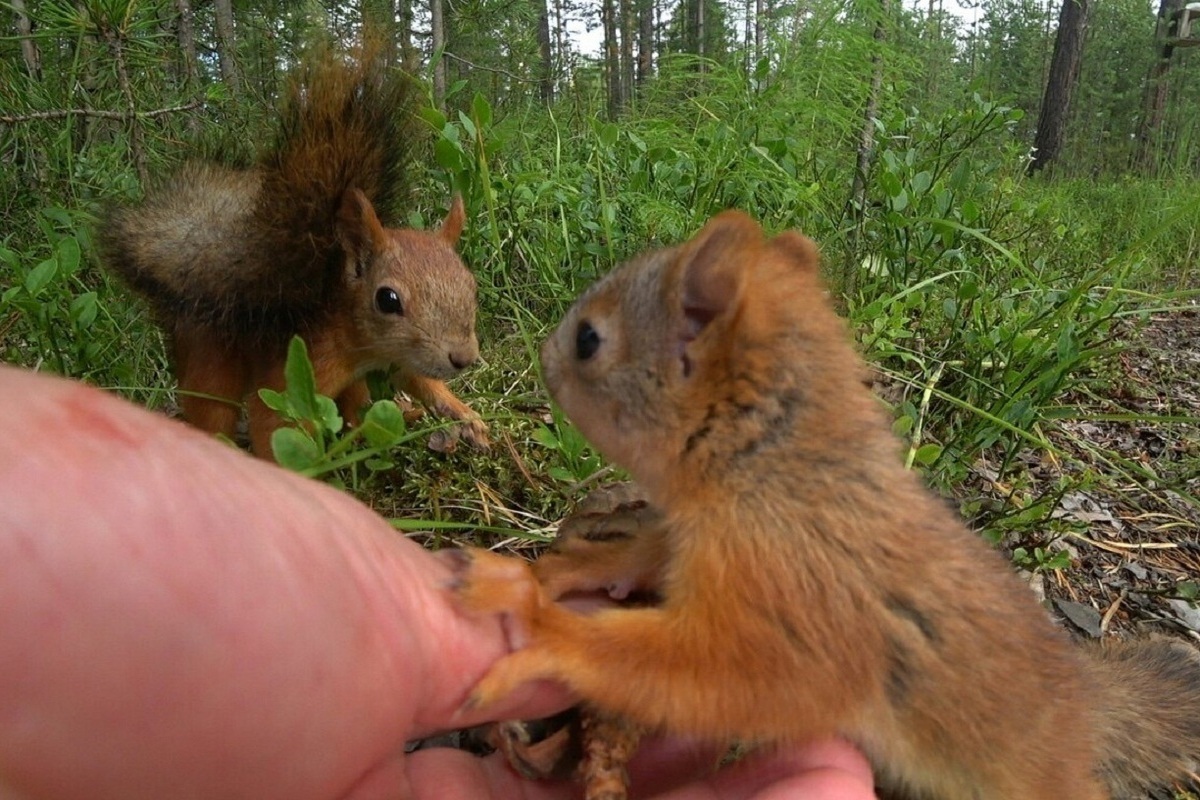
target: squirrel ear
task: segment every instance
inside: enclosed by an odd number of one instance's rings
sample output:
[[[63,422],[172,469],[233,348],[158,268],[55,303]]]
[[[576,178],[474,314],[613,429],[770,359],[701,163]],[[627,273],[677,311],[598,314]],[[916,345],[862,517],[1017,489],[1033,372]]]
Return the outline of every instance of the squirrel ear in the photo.
[[[749,216],[737,211],[725,211],[714,218],[685,247],[682,257],[682,293],[683,311],[688,323],[690,336],[696,335],[714,319],[738,304],[748,269],[754,262],[754,252],[761,244],[763,237],[761,228]]]
[[[820,257],[818,249],[813,241],[797,231],[787,231],[779,234],[770,241],[770,246],[786,255],[800,271],[814,273],[818,271],[820,263]]]
[[[377,216],[371,203],[363,192],[356,188],[350,188],[344,194],[337,218],[337,237],[344,250],[349,255],[359,271],[369,255],[385,248],[387,239],[384,229]]]
[[[452,245],[457,243],[465,224],[465,209],[461,194],[456,193],[453,197],[450,209],[439,230],[440,235]]]

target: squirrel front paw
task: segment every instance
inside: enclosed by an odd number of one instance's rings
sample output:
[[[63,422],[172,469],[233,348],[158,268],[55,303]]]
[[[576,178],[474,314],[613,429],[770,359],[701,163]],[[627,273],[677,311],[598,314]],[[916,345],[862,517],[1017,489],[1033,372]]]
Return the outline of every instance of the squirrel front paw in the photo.
[[[490,551],[476,548],[461,548],[442,551],[442,557],[451,568],[450,589],[458,606],[471,615],[499,614],[511,650],[517,650],[527,645],[530,639],[530,630],[539,601],[540,589],[528,564],[520,559],[501,556]]]
[[[482,549],[465,548],[443,551],[442,557],[451,569],[451,578],[448,585],[459,608],[471,615],[497,614],[512,653],[498,661],[473,690],[463,709],[476,709],[490,706],[526,682],[556,675],[556,662],[552,654],[535,645],[537,615],[542,606],[543,595],[527,563],[518,559],[505,557]]]
[[[561,522],[555,542],[535,563],[533,569],[545,592],[555,600],[568,594],[604,591],[614,600],[623,601],[636,594],[643,600],[657,590],[666,553],[666,523],[662,513],[648,503],[643,492],[632,483],[602,485],[587,495],[572,514]]]
[[[457,416],[438,408],[437,413],[448,418],[462,420],[459,423],[433,432],[428,439],[428,447],[436,452],[451,453],[457,448],[458,441],[465,441],[476,450],[487,451],[490,447],[487,426],[476,413],[464,405],[467,414]]]

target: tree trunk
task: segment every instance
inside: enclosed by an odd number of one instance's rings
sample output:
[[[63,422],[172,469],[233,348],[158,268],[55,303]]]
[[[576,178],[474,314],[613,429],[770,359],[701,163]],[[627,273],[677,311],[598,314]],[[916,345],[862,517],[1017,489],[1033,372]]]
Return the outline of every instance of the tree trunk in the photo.
[[[621,72],[619,60],[619,47],[616,14],[615,0],[602,0],[601,11],[604,40],[604,70],[607,93],[609,118],[615,120],[624,104],[621,88]]]
[[[636,80],[638,87],[642,87],[650,77],[653,68],[654,30],[654,0],[638,0],[638,40],[637,73]]]
[[[442,0],[430,0],[432,45],[433,57],[436,61],[433,72],[433,96],[435,105],[440,109],[444,110],[447,90],[447,75],[444,51],[446,39],[445,32],[445,25]]]
[[[858,257],[857,246],[867,201],[867,179],[874,157],[875,135],[883,78],[883,46],[886,40],[886,22],[889,16],[891,0],[879,0],[879,6],[876,10],[877,18],[872,34],[875,44],[871,59],[872,73],[857,150],[856,165],[852,182],[849,212],[854,221],[842,277],[842,290],[845,295],[850,295],[856,290]]]
[[[1074,91],[1078,80],[1084,38],[1088,20],[1090,0],[1063,0],[1051,63],[1037,126],[1033,157],[1028,167],[1029,174],[1045,169],[1057,159],[1063,145]]]
[[[765,31],[764,10],[764,0],[755,0],[754,17],[755,15],[754,30],[754,58],[755,64],[764,57],[764,37]]]
[[[414,45],[413,36],[414,17],[412,0],[398,0],[398,9],[399,43],[401,57],[404,68],[410,72],[418,68],[420,56]]]
[[[20,47],[27,71],[33,79],[40,81],[41,77],[41,70],[40,53],[32,37],[32,25],[24,0],[11,0],[11,6],[16,16],[16,28],[20,41]]]
[[[195,87],[198,75],[193,13],[190,4],[190,0],[175,0],[175,5],[178,18],[176,33],[182,60],[185,86],[189,88]]]
[[[753,68],[754,60],[752,49],[753,13],[753,4],[754,0],[745,0],[743,12],[745,17],[744,32],[745,62],[744,66],[747,74],[751,73]]]
[[[240,83],[239,72],[236,59],[235,26],[231,0],[214,0],[216,31],[216,46],[222,79],[228,86],[231,93],[236,94],[240,91]]]
[[[1159,136],[1165,116],[1169,84],[1167,76],[1171,66],[1174,47],[1170,40],[1172,20],[1175,14],[1183,6],[1183,0],[1161,0],[1155,32],[1155,45],[1158,50],[1158,57],[1151,66],[1144,88],[1142,117],[1139,126],[1136,151],[1134,155],[1135,166],[1146,174],[1155,174],[1158,165],[1157,148]]]
[[[542,101],[548,105],[554,101],[554,85],[553,54],[551,45],[549,15],[548,0],[542,0],[538,20],[538,42],[540,54],[540,96]]]
[[[635,24],[634,0],[619,0],[620,44],[620,67],[623,107],[627,107],[632,102],[635,71],[633,48]]]

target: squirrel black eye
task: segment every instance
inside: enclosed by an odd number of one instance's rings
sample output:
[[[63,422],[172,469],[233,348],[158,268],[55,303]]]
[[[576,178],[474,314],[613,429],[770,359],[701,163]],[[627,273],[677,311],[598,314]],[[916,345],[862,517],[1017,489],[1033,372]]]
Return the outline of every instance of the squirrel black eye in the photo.
[[[389,314],[404,315],[403,305],[399,296],[391,287],[383,287],[377,290],[375,297],[375,304],[378,310],[385,314]]]
[[[590,359],[600,347],[601,339],[594,327],[588,321],[582,321],[579,326],[576,335],[576,356],[581,361]]]

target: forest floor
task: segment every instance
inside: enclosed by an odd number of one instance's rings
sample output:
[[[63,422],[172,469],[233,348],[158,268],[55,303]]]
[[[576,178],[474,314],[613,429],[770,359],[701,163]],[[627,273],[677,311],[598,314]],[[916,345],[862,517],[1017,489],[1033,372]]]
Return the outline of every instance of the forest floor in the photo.
[[[1082,635],[1096,637],[1113,625],[1128,628],[1154,627],[1200,640],[1200,609],[1193,605],[1200,582],[1200,426],[1194,421],[1200,418],[1200,308],[1155,315],[1143,326],[1127,325],[1118,335],[1123,345],[1104,380],[1111,392],[1107,397],[1078,393],[1064,401],[1078,408],[1080,417],[1134,412],[1137,420],[1066,421],[1051,439],[1066,457],[1030,459],[1025,473],[1032,484],[1051,485],[1066,473],[1089,469],[1105,478],[1063,495],[1054,516],[1077,525],[1050,547],[1068,549],[1073,564],[1069,570],[1049,570],[1032,582]],[[1147,418],[1190,418],[1191,422],[1151,421]],[[988,479],[985,461],[975,471],[982,480]],[[1121,478],[1135,470],[1143,472],[1140,480]],[[1117,460],[1124,460],[1124,470],[1112,469]]]
[[[1065,457],[1030,459],[1025,472],[1033,488],[1040,483],[1045,491],[1067,472],[1088,468],[1105,477],[1085,489],[1064,494],[1054,515],[1076,524],[1073,532],[1049,544],[1048,550],[1066,549],[1071,557],[1070,569],[1036,570],[1028,576],[1032,589],[1047,600],[1053,611],[1081,638],[1097,638],[1111,630],[1127,633],[1160,632],[1200,642],[1200,608],[1195,603],[1200,579],[1200,423],[1200,308],[1153,316],[1144,326],[1127,325],[1118,335],[1123,346],[1103,381],[1112,390],[1106,398],[1081,393],[1063,400],[1079,407],[1080,416],[1134,412],[1143,419],[1131,421],[1077,421],[1064,423],[1053,441]],[[1135,481],[1112,477],[1128,470],[1112,470],[1114,456],[1124,459],[1155,478]],[[1161,799],[1200,797],[1200,781],[1178,794],[1153,795]],[[1189,417],[1191,422],[1147,422],[1146,417]],[[986,461],[974,470],[982,484],[990,483]],[[975,488],[999,494],[1007,488],[994,485]]]

